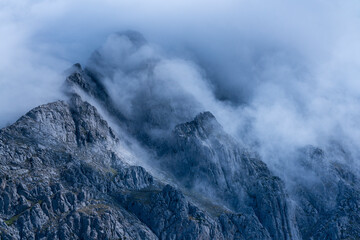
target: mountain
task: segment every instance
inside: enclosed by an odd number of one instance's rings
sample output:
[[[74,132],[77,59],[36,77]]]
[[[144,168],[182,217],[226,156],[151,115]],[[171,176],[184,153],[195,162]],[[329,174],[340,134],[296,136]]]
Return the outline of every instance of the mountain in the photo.
[[[114,35],[113,42],[127,46],[115,55],[103,48],[95,52],[84,69],[77,63],[69,71],[63,87],[68,99],[39,106],[30,111],[13,124],[0,130],[0,235],[2,239],[337,239],[358,239],[360,235],[360,191],[358,173],[347,163],[352,160],[341,146],[334,145],[325,150],[311,146],[306,146],[298,151],[294,174],[283,179],[274,174],[255,151],[244,146],[227,133],[211,112],[203,111],[201,106],[185,93],[165,82],[160,86],[153,76],[162,60],[161,56],[150,54],[146,40],[137,32],[125,32]],[[142,85],[134,89],[131,80],[140,81]],[[121,89],[111,88],[109,84],[118,84]],[[168,94],[163,94],[164,89],[170,89]],[[134,95],[125,95],[130,89]],[[115,97],[123,99],[120,104]]]
[[[162,183],[152,176],[142,167],[128,165],[125,160],[115,153],[119,141],[107,123],[90,104],[81,100],[77,95],[68,102],[60,101],[40,106],[32,110],[12,125],[0,131],[1,166],[1,196],[0,200],[1,222],[1,234],[3,239],[40,239],[44,238],[55,239],[71,239],[75,238],[90,239],[134,239],[178,239],[237,238],[243,236],[247,238],[270,238],[256,217],[231,212],[211,203],[208,207],[223,212],[218,217],[214,217],[194,205],[176,188]],[[254,222],[247,226],[248,221]]]

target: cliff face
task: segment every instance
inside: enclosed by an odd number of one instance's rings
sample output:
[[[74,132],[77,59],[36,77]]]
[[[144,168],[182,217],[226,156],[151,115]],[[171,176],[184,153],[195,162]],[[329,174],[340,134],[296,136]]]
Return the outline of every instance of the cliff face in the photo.
[[[270,173],[266,165],[261,161],[257,155],[241,147],[235,140],[225,133],[221,126],[210,112],[205,112],[200,114],[192,121],[176,126],[162,159],[162,163],[167,171],[173,173],[176,179],[188,188],[200,193],[211,198],[217,199],[226,206],[236,212],[248,212],[258,219],[267,230],[272,239],[289,239],[296,234],[293,230],[283,184],[281,180]]]
[[[127,113],[112,97],[103,79],[114,74],[114,70],[130,63],[120,60],[116,65],[104,59],[101,52],[95,52],[91,66],[82,70],[81,65],[74,65],[64,86],[69,99],[43,105],[33,109],[12,125],[0,130],[0,234],[2,239],[357,239],[360,235],[360,195],[358,174],[346,164],[347,156],[340,148],[337,160],[332,159],[326,150],[308,146],[299,151],[295,174],[283,180],[273,174],[256,153],[244,147],[226,133],[213,114],[209,112],[198,113],[193,117],[175,109],[174,100],[157,102],[158,96],[140,92],[131,101],[132,107],[141,107],[142,111]],[[158,59],[154,57],[126,67],[136,77],[151,74]],[[146,42],[140,35],[131,32],[124,34],[131,47],[125,54],[135,54]],[[148,154],[146,163],[141,166],[133,164],[133,158],[141,158],[129,140],[129,136]],[[100,107],[111,125],[121,130],[114,131],[96,106]],[[104,73],[95,67],[107,68]],[[157,172],[164,173],[161,177]]]
[[[300,174],[307,174],[308,178],[299,182],[299,175],[292,176],[291,182],[296,182],[296,185],[289,187],[289,193],[296,202],[296,217],[297,223],[304,239],[357,239],[360,235],[359,203],[360,198],[358,173],[349,167],[349,161],[348,156],[344,150],[333,144],[330,151],[339,151],[336,155],[336,160],[333,159],[334,154],[330,154],[322,149],[310,146],[301,149],[296,166]]]

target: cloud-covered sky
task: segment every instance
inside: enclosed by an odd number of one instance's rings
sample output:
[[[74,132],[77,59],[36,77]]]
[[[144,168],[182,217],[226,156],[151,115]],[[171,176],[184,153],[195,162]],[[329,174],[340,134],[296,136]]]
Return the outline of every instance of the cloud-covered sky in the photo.
[[[207,0],[146,1],[142,0],[127,1],[119,0],[89,1],[49,0],[23,1],[1,0],[0,8],[0,127],[8,125],[33,107],[62,97],[60,87],[64,79],[63,71],[75,62],[86,63],[93,50],[99,47],[111,33],[131,29],[141,32],[168,58],[185,59],[199,72],[200,76],[211,84],[212,93],[222,106],[229,106],[229,111],[219,112],[217,117],[224,123],[234,122],[234,126],[228,126],[235,136],[246,139],[255,137],[265,148],[267,153],[280,151],[284,148],[309,144],[322,144],[325,139],[339,139],[355,149],[359,147],[360,131],[357,121],[360,116],[359,106],[360,86],[360,2],[355,0],[344,1],[336,0],[306,0],[302,1],[286,0],[227,0],[223,1]],[[251,134],[246,129],[247,122],[251,123]]]

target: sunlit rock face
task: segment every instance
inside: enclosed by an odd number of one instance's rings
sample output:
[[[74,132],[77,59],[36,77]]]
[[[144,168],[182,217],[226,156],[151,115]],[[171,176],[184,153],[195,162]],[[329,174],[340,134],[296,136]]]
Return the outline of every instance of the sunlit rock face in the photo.
[[[273,174],[255,151],[245,147],[226,132],[214,115],[192,97],[192,92],[163,73],[164,66],[169,67],[169,61],[151,47],[139,33],[130,31],[112,35],[105,44],[93,54],[85,68],[76,63],[69,71],[64,86],[68,99],[42,105],[33,109],[13,124],[0,130],[0,234],[2,239],[342,239],[357,239],[360,235],[359,203],[360,195],[358,174],[345,163],[352,159],[337,145],[330,149],[338,153],[336,159],[326,150],[310,146],[299,149],[294,174],[282,179]],[[207,87],[200,82],[198,86]]]

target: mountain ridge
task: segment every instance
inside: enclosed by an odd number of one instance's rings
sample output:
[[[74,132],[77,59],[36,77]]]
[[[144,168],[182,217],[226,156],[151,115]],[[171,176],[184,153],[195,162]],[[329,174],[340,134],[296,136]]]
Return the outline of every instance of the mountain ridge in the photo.
[[[346,154],[340,147],[336,160],[331,159],[329,150],[310,146],[304,147],[294,157],[298,158],[290,176],[276,176],[255,151],[244,146],[227,133],[211,111],[199,111],[198,103],[180,96],[156,95],[162,88],[156,89],[156,84],[162,84],[161,79],[150,79],[157,64],[157,56],[150,55],[143,61],[137,61],[136,57],[147,45],[146,40],[137,40],[140,35],[126,32],[114,35],[112,41],[124,44],[122,59],[103,69],[94,60],[83,70],[80,64],[75,64],[69,71],[63,87],[68,99],[42,105],[31,110],[13,124],[0,130],[0,235],[2,239],[262,239],[357,239],[360,234],[360,181],[357,172],[345,164],[348,160]],[[118,70],[130,71],[152,90],[125,88],[136,91],[133,97],[126,99],[130,106],[119,105],[109,84],[129,83],[128,79],[112,79]],[[104,65],[108,60],[100,48],[92,56]],[[166,173],[162,177],[156,173]],[[121,69],[130,64],[129,68]]]

